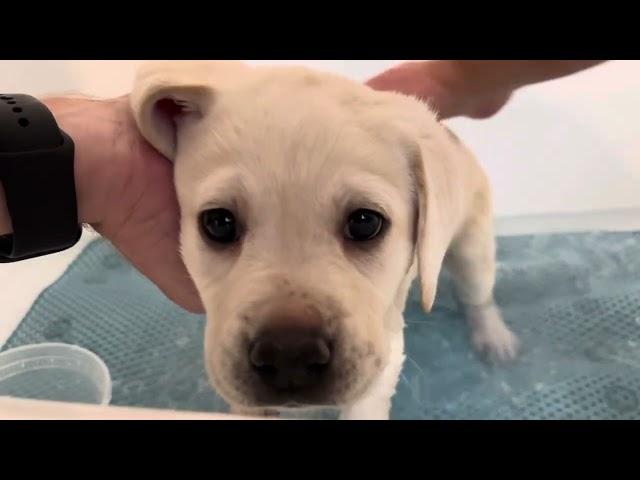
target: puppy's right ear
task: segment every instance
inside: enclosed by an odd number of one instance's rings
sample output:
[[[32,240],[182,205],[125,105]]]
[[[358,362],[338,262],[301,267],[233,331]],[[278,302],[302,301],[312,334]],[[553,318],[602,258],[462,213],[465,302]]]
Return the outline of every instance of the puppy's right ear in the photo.
[[[134,118],[141,133],[150,144],[170,160],[175,160],[179,128],[185,120],[196,120],[205,116],[214,103],[215,97],[220,88],[233,83],[248,67],[236,62],[212,61],[208,62],[166,61],[146,63],[139,69],[130,98]]]

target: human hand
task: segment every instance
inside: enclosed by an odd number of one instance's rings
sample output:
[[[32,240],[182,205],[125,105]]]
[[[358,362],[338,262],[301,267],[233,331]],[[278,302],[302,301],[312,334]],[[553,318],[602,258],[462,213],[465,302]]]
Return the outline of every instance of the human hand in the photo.
[[[509,100],[513,92],[511,85],[503,85],[499,83],[492,85],[485,82],[473,82],[473,79],[465,76],[459,63],[452,61],[422,61],[418,62],[406,62],[385,71],[366,82],[371,87],[378,90],[394,91],[415,96],[421,100],[427,102],[436,112],[440,120],[460,116],[465,116],[477,119],[488,118],[498,112]]]
[[[74,141],[76,150],[75,170],[79,220],[88,224],[105,237],[142,273],[155,283],[172,301],[193,312],[202,312],[203,308],[198,294],[179,254],[179,208],[173,182],[173,165],[150,146],[141,136],[130,113],[127,96],[111,100],[95,100],[76,98],[51,98],[43,100],[53,114],[61,129],[70,135]]]

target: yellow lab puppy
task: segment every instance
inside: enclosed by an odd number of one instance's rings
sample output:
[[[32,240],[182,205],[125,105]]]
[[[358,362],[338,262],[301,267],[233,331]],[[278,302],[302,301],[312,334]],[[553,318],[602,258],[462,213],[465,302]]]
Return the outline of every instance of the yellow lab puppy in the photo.
[[[237,412],[255,413],[292,408],[338,407],[344,419],[386,419],[404,358],[402,314],[411,282],[420,273],[424,309],[431,310],[442,264],[449,268],[470,326],[472,343],[481,351],[503,361],[516,355],[517,340],[504,323],[493,299],[495,252],[490,187],[478,162],[421,101],[398,94],[379,92],[339,76],[296,67],[252,67],[236,62],[153,62],[141,68],[131,96],[132,109],[141,132],[152,145],[175,162],[175,182],[181,210],[181,250],[208,314],[205,336],[206,367],[214,387]]]

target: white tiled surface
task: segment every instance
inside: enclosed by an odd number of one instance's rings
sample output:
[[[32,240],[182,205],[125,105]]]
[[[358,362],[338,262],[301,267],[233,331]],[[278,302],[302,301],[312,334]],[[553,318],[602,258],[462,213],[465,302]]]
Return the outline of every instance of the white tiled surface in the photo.
[[[533,214],[522,216],[502,216],[497,218],[495,223],[497,236],[536,234],[598,231],[602,230],[607,231],[640,231],[640,208],[631,209],[623,209],[582,213]]]

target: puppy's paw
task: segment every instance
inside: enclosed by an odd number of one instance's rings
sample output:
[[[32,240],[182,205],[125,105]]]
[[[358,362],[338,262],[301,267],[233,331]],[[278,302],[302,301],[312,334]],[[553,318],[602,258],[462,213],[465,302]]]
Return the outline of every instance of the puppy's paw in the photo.
[[[504,322],[498,308],[493,304],[488,306],[468,308],[467,314],[471,330],[471,339],[472,343],[478,352],[488,361],[499,363],[504,363],[513,360],[517,355],[519,347],[519,341],[515,335],[511,332]]]
[[[517,355],[519,347],[519,342],[516,336],[503,324],[489,328],[475,329],[472,333],[472,342],[477,351],[481,354],[488,360],[502,362],[507,362],[513,360]]]

